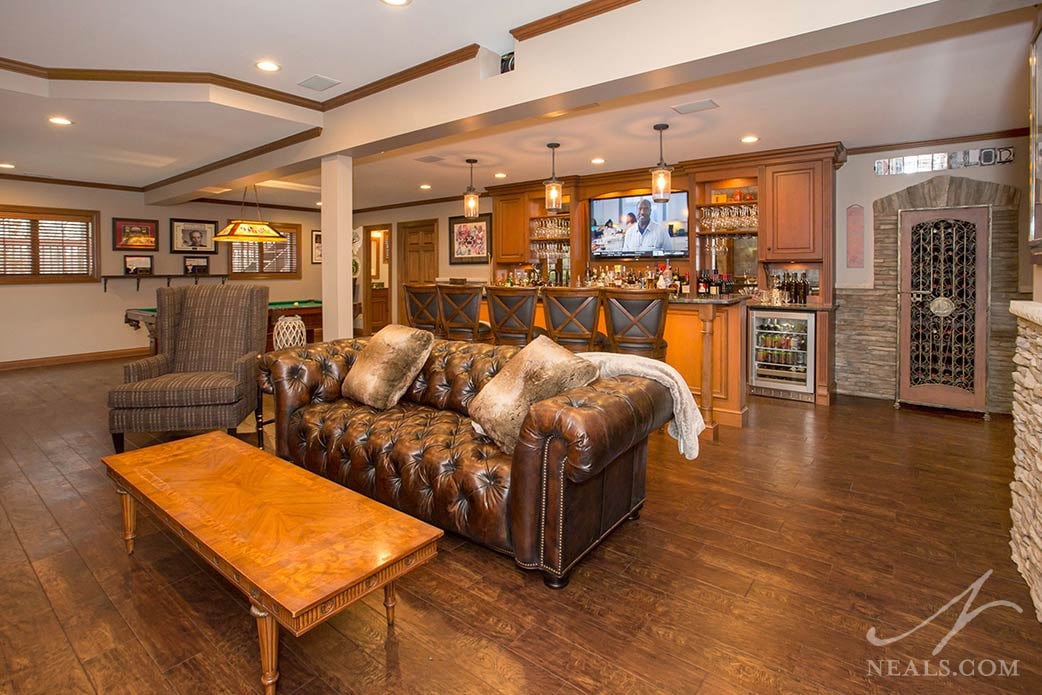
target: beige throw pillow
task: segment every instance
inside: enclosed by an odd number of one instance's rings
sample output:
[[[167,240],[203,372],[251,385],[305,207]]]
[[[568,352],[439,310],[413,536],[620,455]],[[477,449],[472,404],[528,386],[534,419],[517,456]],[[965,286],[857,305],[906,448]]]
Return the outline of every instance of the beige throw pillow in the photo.
[[[431,332],[393,324],[387,326],[374,335],[363,349],[342,383],[342,395],[375,408],[383,410],[396,405],[423,367],[432,350],[434,338]]]
[[[516,446],[521,427],[531,405],[575,387],[586,385],[598,377],[598,369],[593,363],[576,355],[544,336],[539,336],[507,362],[498,374],[492,378],[472,400],[468,409],[476,430],[485,434],[494,440],[504,453],[512,454]]]

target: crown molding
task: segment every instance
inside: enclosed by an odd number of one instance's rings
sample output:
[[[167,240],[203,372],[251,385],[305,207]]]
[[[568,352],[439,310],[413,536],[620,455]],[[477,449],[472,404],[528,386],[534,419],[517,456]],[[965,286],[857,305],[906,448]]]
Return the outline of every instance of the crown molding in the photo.
[[[611,11],[641,1],[639,0],[591,0],[568,9],[528,23],[510,30],[510,34],[518,41],[523,41]]]
[[[95,182],[34,176],[21,175],[17,174],[0,174],[0,180],[9,180],[51,184],[112,190],[143,193],[145,189],[141,187],[100,182]]]
[[[322,127],[315,127],[243,152],[147,185],[143,187],[142,191],[149,191],[243,161],[292,145],[318,137],[322,132]]]
[[[856,155],[888,151],[938,146],[948,144],[984,140],[1005,139],[1028,136],[1030,132],[1028,127],[945,138],[868,146],[851,148],[847,151],[849,155]]]

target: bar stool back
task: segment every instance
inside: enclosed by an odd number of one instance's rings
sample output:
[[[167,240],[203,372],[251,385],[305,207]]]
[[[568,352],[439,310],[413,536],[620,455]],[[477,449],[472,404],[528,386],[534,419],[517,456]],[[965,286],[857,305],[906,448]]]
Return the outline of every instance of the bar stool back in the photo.
[[[610,289],[605,291],[605,316],[610,348],[612,352],[638,355],[665,361],[667,345],[663,337],[670,294],[669,290],[638,290]]]
[[[574,352],[605,350],[607,342],[606,335],[596,330],[603,300],[603,290],[596,288],[545,287],[541,291],[548,336],[562,346]]]
[[[506,287],[488,286],[486,290],[492,334],[495,343],[524,346],[533,340],[535,336],[546,332],[534,324],[538,293],[538,287]]]
[[[405,295],[406,317],[409,326],[420,329],[431,331],[437,335],[441,335],[441,324],[436,284],[424,282],[410,282],[403,285]]]
[[[442,330],[446,338],[453,340],[461,340],[469,342],[490,342],[492,335],[491,326],[479,319],[483,287],[475,285],[448,285],[440,284],[436,286]]]

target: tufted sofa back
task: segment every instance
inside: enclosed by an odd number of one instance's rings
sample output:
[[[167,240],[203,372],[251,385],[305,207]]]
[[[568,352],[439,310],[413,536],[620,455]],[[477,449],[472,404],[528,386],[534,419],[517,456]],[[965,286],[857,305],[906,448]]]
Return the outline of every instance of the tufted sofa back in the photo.
[[[430,356],[425,365],[402,399],[442,410],[452,410],[463,415],[469,415],[469,405],[472,399],[497,372],[519,351],[519,347],[506,345],[496,346],[480,343],[470,343],[459,341],[436,340]]]

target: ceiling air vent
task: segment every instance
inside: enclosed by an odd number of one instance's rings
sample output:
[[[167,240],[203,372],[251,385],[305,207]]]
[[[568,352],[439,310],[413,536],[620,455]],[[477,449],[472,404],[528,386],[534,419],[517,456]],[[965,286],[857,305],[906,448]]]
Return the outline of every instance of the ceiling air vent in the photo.
[[[711,99],[705,99],[705,100],[690,102],[673,106],[672,109],[679,114],[688,114],[718,108],[719,106],[716,102]]]
[[[415,161],[426,163],[436,163],[444,160],[444,158],[439,156],[433,155],[428,155],[416,159]]]
[[[303,87],[317,91],[323,91],[337,85],[341,84],[341,81],[325,76],[316,74],[297,84]]]

